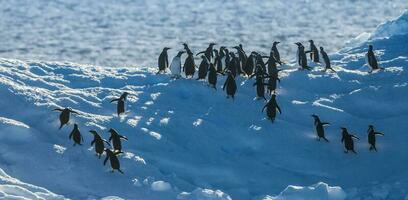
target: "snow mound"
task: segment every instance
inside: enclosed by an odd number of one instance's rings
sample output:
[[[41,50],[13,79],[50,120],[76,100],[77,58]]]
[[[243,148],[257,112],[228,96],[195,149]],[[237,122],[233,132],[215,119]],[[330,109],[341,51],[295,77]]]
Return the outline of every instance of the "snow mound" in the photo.
[[[310,199],[319,200],[344,200],[346,197],[346,193],[339,187],[331,187],[324,183],[317,183],[317,184],[310,186],[306,187],[298,186],[289,186],[277,196],[273,197],[268,196],[262,199],[265,200],[306,200]]]
[[[223,192],[219,190],[214,190],[216,191],[209,189],[205,189],[197,188],[197,189],[190,193],[184,192],[180,194],[179,194],[177,199],[184,200],[231,200],[231,197]]]
[[[376,29],[371,35],[371,38],[374,39],[389,37],[393,36],[400,35],[408,34],[408,10],[405,11],[405,12],[395,19],[389,20],[379,25]]]

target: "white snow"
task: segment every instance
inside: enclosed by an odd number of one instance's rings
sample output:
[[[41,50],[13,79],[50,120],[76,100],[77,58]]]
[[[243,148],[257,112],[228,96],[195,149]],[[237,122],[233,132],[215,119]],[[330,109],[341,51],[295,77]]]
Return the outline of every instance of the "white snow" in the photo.
[[[151,184],[151,189],[154,191],[167,191],[171,189],[171,185],[167,182],[163,181],[156,181]]]

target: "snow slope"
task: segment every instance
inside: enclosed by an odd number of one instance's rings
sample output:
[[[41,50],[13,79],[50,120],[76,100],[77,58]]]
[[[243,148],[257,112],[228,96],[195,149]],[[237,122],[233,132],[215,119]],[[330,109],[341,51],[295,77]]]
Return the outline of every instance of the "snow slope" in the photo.
[[[273,124],[260,112],[265,102],[255,99],[254,81],[240,77],[236,80],[239,86],[235,100],[225,98],[225,93],[220,89],[225,77],[220,77],[217,90],[207,87],[206,83],[194,80],[173,80],[167,75],[155,75],[151,68],[110,68],[63,62],[47,62],[0,59],[0,145],[0,167],[10,175],[73,199],[243,199],[357,199],[408,199],[408,170],[404,164],[408,162],[408,136],[405,132],[408,128],[406,121],[408,114],[408,79],[406,68],[408,61],[408,31],[387,37],[369,40],[356,47],[346,48],[331,56],[337,73],[323,73],[319,66],[309,73],[288,65],[281,74],[282,82],[279,89],[277,100],[283,112]],[[114,128],[130,139],[123,143],[125,153],[120,158],[124,175],[114,173],[97,158],[89,145],[92,138],[88,131],[95,128],[105,139],[109,136],[107,132],[108,128]],[[343,153],[339,127],[346,127],[362,139],[356,142],[357,155]],[[373,44],[381,58],[380,64],[386,70],[369,75],[364,56],[368,44]],[[326,131],[330,143],[316,141],[311,117],[313,113],[332,124]],[[81,113],[74,115],[70,125],[59,131],[58,113],[51,110],[58,107],[71,107]],[[366,131],[369,123],[387,135],[378,138],[378,153],[369,152],[366,140]],[[126,115],[120,118],[115,115],[116,107],[108,102],[125,91],[129,92]],[[85,145],[74,147],[68,137],[74,122],[78,123],[85,140]],[[24,186],[35,194],[37,190]],[[407,12],[399,18],[406,18]]]

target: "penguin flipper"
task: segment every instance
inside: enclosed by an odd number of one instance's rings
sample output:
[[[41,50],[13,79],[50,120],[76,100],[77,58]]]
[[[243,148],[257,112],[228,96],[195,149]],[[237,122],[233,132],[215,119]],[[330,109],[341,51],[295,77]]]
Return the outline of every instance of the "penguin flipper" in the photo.
[[[57,109],[53,109],[53,111],[61,111],[62,113],[63,109],[59,108],[55,108]]]
[[[104,165],[106,165],[107,160],[108,162],[109,156],[107,156],[104,161],[103,164]]]
[[[110,103],[121,100],[118,98],[116,99],[114,99],[110,101]]]

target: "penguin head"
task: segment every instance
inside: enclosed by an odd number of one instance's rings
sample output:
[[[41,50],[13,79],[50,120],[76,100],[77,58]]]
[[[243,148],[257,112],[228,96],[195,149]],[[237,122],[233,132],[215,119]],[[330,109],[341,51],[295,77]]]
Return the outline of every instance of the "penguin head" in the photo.
[[[116,130],[115,130],[112,128],[111,128],[107,131],[112,134],[117,134]]]
[[[166,51],[172,48],[167,47],[164,47],[163,50],[164,51]]]
[[[124,99],[125,98],[130,94],[127,92],[123,92],[123,94],[121,95]]]
[[[212,47],[217,44],[215,43],[210,43],[209,46]]]
[[[317,117],[318,119],[318,116],[314,114],[311,115],[311,116],[316,119]]]
[[[313,40],[309,40],[309,41],[312,45],[314,42]]]
[[[78,124],[75,123],[74,126],[74,128],[78,128]]]
[[[367,126],[371,129],[373,129],[375,127],[372,125]]]
[[[344,127],[340,127],[340,128],[342,131],[346,131],[348,130]]]
[[[241,44],[239,44],[239,48],[242,49],[243,49],[243,45]]]
[[[97,132],[94,130],[90,130],[89,132],[94,135],[97,135]]]
[[[371,45],[368,46],[368,47],[370,51],[373,50],[373,46]]]
[[[281,42],[278,41],[274,41],[273,44],[275,46]]]
[[[324,51],[324,48],[322,47],[320,47],[320,51]]]

